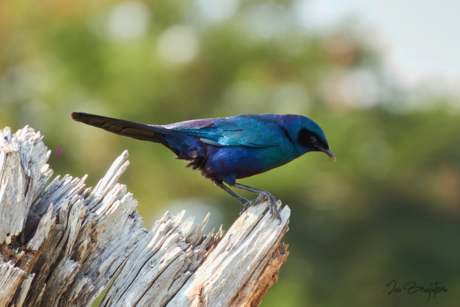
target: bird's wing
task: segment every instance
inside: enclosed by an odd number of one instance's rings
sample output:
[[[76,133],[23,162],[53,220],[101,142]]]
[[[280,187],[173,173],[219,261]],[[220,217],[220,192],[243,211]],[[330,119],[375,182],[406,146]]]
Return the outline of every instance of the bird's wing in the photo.
[[[201,119],[191,120],[160,126],[168,130],[199,138],[208,138],[213,140],[218,138],[218,133],[217,128],[214,123],[215,119],[211,118],[206,119]]]
[[[284,131],[275,123],[264,118],[260,115],[254,116],[240,116],[225,118],[195,120],[163,126],[166,128],[192,136],[200,138],[205,143],[215,146],[227,147],[234,146],[259,147],[269,147],[277,145],[285,141],[286,136]]]

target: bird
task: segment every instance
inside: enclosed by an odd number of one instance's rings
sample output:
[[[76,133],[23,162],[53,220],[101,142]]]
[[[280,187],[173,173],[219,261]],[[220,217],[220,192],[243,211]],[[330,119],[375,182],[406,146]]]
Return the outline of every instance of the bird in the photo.
[[[211,180],[215,185],[228,193],[241,203],[244,207],[240,214],[244,213],[248,208],[265,200],[269,200],[269,209],[272,216],[282,222],[277,207],[276,200],[269,192],[237,183],[236,180],[260,174],[285,164],[309,152],[322,152],[326,154],[335,162],[336,158],[330,149],[324,132],[321,127],[312,120],[302,115],[290,114],[285,115],[271,114],[248,114],[229,117],[197,119],[162,125],[151,125],[86,113],[80,112],[73,112],[71,116],[73,120],[102,129],[123,136],[162,144],[176,154],[176,158],[188,161],[187,167],[200,171],[202,176]],[[242,189],[259,195],[256,199],[248,200],[235,192],[231,188]]]

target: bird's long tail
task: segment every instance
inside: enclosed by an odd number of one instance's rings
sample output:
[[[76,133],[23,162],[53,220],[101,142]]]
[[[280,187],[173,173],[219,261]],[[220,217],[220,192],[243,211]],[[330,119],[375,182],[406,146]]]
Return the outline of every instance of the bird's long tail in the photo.
[[[167,129],[160,126],[148,125],[138,123],[114,118],[79,112],[73,112],[71,115],[73,120],[102,129],[120,135],[140,140],[154,142],[163,144],[177,154],[179,154],[177,148],[172,147],[169,142],[165,140],[165,136],[173,136],[175,133]]]

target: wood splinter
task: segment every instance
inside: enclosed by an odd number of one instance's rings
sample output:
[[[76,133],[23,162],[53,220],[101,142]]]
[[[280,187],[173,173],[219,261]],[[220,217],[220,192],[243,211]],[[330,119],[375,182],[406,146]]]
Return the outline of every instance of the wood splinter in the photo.
[[[113,284],[103,299],[102,306],[258,306],[266,292],[277,280],[280,267],[288,258],[287,246],[280,241],[288,230],[290,210],[286,205],[280,211],[281,223],[270,216],[267,202],[251,207],[239,217],[225,235],[221,227],[217,232],[203,233],[209,214],[201,224],[193,225],[193,218],[184,220],[185,210],[174,216],[167,211],[147,232],[136,209],[137,202],[124,185],[117,183],[129,164],[127,150],[118,157],[94,189],[85,187],[86,176],[80,179],[65,175],[61,180],[58,175],[50,184],[46,184],[53,172],[46,163],[51,153],[44,144],[40,133],[27,126],[13,135],[8,127],[0,131],[0,306],[90,306],[114,278]]]

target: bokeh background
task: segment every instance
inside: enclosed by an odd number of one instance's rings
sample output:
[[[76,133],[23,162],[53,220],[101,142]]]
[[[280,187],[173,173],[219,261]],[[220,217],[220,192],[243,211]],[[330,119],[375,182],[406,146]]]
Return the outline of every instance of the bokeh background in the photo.
[[[284,241],[289,244],[290,257],[280,272],[278,283],[271,288],[261,304],[265,307],[345,306],[458,306],[460,299],[460,137],[460,77],[458,35],[460,25],[454,14],[459,8],[455,1],[436,1],[429,5],[412,0],[396,1],[281,0],[277,1],[238,0],[98,1],[74,0],[10,1],[0,1],[0,128],[11,126],[14,132],[28,124],[45,135],[44,141],[53,152],[49,162],[56,175],[88,176],[88,186],[94,186],[122,150],[129,149],[131,164],[121,180],[139,201],[139,210],[147,229],[167,210],[176,213],[184,209],[200,221],[208,211],[212,213],[210,227],[229,228],[241,209],[240,204],[197,173],[184,168],[171,152],[159,145],[120,137],[95,128],[73,122],[70,118],[71,111],[83,111],[145,123],[164,124],[196,118],[223,117],[249,113],[295,113],[309,116],[322,126],[338,161],[334,164],[325,154],[309,154],[282,167],[241,182],[270,192],[292,208],[290,229]],[[396,280],[400,287],[411,280],[426,288],[436,280],[449,289],[427,302],[428,294],[386,294],[390,280]]]

